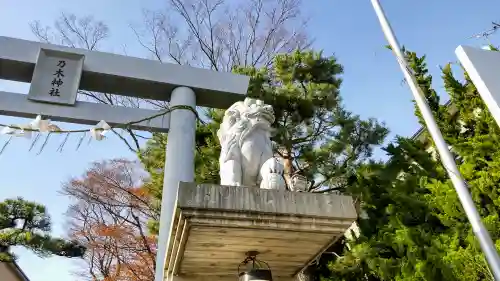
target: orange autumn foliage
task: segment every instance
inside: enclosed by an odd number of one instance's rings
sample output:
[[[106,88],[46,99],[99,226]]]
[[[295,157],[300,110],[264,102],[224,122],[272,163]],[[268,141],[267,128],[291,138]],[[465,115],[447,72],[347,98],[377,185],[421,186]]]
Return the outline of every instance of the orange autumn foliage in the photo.
[[[156,247],[156,237],[148,233],[147,222],[151,219],[158,219],[159,215],[148,194],[142,186],[143,179],[147,176],[137,163],[120,159],[94,163],[81,178],[75,178],[64,184],[62,193],[74,199],[75,203],[70,206],[67,213],[70,225],[69,235],[82,243],[88,249],[84,258],[86,263],[85,268],[78,272],[82,279],[94,281],[149,281],[154,279]]]

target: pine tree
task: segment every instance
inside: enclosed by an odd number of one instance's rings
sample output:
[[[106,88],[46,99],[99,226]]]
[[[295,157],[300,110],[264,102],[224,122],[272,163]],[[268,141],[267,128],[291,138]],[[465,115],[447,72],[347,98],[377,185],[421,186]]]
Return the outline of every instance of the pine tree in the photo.
[[[400,138],[386,149],[390,157],[389,161],[380,165],[371,164],[360,171],[352,192],[359,192],[367,217],[360,220],[361,236],[343,256],[330,264],[330,280],[493,280],[481,251],[444,167],[439,162],[433,161],[434,155],[426,153],[424,144],[407,139]],[[453,148],[460,171],[468,183],[475,203],[498,248],[500,232],[498,219],[499,203],[498,199],[499,167],[499,129],[467,74],[463,82],[454,77],[450,63],[441,69],[446,91],[450,95],[452,107],[440,104],[439,97],[431,87],[432,79],[428,72],[424,57],[419,57],[413,52],[405,51],[408,60],[425,95],[446,140]],[[428,135],[426,143],[433,145]],[[423,124],[420,113],[416,110],[417,115]],[[366,177],[366,170],[372,171]]]
[[[277,55],[270,66],[262,68],[248,67],[235,67],[234,72],[252,77],[247,96],[260,99],[273,106],[276,119],[274,126],[275,134],[272,138],[276,153],[284,159],[286,176],[287,181],[295,175],[305,176],[310,183],[309,192],[345,192],[350,178],[354,176],[357,169],[372,156],[373,149],[382,143],[388,132],[384,125],[373,119],[364,120],[345,109],[342,104],[340,93],[342,67],[334,57],[324,57],[321,52],[307,51],[297,51],[292,53]],[[196,134],[195,174],[197,183],[219,183],[218,162],[220,147],[216,135],[224,110],[204,110],[205,123],[198,123]],[[148,185],[154,195],[160,200],[163,177],[164,154],[167,136],[163,134],[155,134],[140,155],[142,161],[152,176]],[[157,223],[152,223],[153,230],[157,230]]]
[[[452,73],[451,63],[442,68],[445,87],[457,112],[446,119],[441,119],[445,124],[443,134],[456,155],[460,170],[469,187],[473,199],[483,221],[489,231],[498,249],[500,249],[500,224],[498,220],[500,208],[500,203],[498,199],[498,189],[500,166],[499,155],[500,145],[499,128],[494,119],[486,107],[476,88],[466,73],[463,81],[459,81]],[[429,187],[435,196],[429,198],[431,203],[436,207],[436,212],[441,221],[454,230],[442,241],[448,244],[449,248],[444,258],[451,263],[459,280],[493,280],[479,246],[473,234],[469,223],[462,209],[461,205],[450,181],[435,181]]]
[[[277,55],[270,68],[236,67],[233,72],[248,75],[252,78],[247,96],[260,99],[273,106],[276,119],[274,126],[275,134],[272,139],[278,153],[285,161],[287,177],[299,174],[305,176],[311,183],[308,191],[319,192],[345,191],[347,179],[359,165],[372,156],[373,148],[381,144],[389,131],[374,119],[364,120],[348,111],[342,106],[339,92],[341,81],[342,67],[334,57],[325,57],[319,52],[307,51],[294,53]],[[196,134],[196,181],[202,183],[219,183],[218,160],[220,146],[215,134],[223,117],[223,110],[208,109],[204,111],[207,122],[198,122]],[[150,185],[159,199],[163,176],[164,150],[167,139],[166,134],[155,134],[141,154],[141,159],[152,176]]]
[[[346,249],[343,256],[330,264],[330,269],[334,272],[329,276],[330,280],[394,280],[451,280],[449,270],[437,254],[438,250],[433,249],[434,237],[447,229],[436,216],[427,201],[430,193],[426,188],[424,183],[427,178],[441,178],[445,176],[421,144],[404,138],[398,138],[396,142],[385,148],[390,160],[385,163],[372,163],[359,169],[356,180],[352,182],[349,191],[358,195],[363,205],[363,215],[358,219],[361,235],[357,241],[350,241],[351,249]]]
[[[464,78],[462,82],[453,75],[452,64],[447,64],[442,70],[442,78],[452,106],[453,110],[446,106],[441,106],[433,111],[447,142],[451,146],[456,158],[461,173],[468,185],[476,206],[498,249],[500,249],[500,226],[498,219],[500,205],[498,201],[499,165],[498,157],[500,146],[499,130],[498,126],[489,112],[469,76],[464,71]],[[442,247],[442,258],[452,270],[455,280],[494,280],[487,267],[485,259],[472,231],[451,181],[447,178],[429,180],[426,186],[431,193],[426,198],[433,209],[433,213],[449,230],[435,238],[437,247]],[[446,171],[446,167],[439,166],[442,171]],[[432,143],[429,137],[427,142]]]
[[[21,198],[8,199],[0,203],[0,261],[5,262],[11,261],[16,257],[8,249],[13,246],[22,246],[43,257],[54,255],[69,257],[81,257],[85,252],[85,248],[81,246],[76,242],[53,237],[50,234],[51,227],[50,218],[47,213],[45,207],[34,202],[27,201]]]

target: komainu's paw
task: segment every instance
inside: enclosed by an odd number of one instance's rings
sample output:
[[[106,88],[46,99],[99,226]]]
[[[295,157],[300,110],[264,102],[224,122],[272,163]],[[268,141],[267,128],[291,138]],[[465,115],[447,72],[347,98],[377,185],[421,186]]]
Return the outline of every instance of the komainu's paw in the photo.
[[[283,177],[284,171],[284,167],[280,159],[276,158],[270,158],[263,164],[260,170],[260,176],[262,180],[260,184],[260,189],[267,189],[286,190],[286,184]]]
[[[282,190],[286,190],[286,184],[282,175],[274,173],[270,173],[264,176],[262,180],[260,186],[261,189],[269,189]]]
[[[261,175],[270,173],[282,175],[284,174],[284,166],[281,160],[281,159],[273,157],[264,162],[262,166],[260,171]]]

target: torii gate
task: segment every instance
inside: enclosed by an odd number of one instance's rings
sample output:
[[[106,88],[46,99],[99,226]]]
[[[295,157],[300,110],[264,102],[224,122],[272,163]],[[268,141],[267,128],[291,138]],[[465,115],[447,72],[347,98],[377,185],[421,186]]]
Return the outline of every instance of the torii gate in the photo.
[[[216,108],[226,108],[246,95],[250,77],[245,76],[159,62],[108,53],[84,50],[0,36],[0,79],[31,83],[29,96],[20,94],[0,91],[0,115],[21,117],[34,117],[40,114],[53,120],[91,125],[103,120],[111,125],[122,124],[152,116],[159,112],[152,110],[128,108],[78,101],[76,99],[78,89],[127,96],[165,101],[170,101],[170,106],[187,106],[193,109],[197,106]],[[131,126],[131,128],[161,132],[169,132],[166,154],[157,256],[156,263],[155,281],[163,281],[166,253],[168,248],[178,182],[194,182],[194,153],[196,118],[194,113],[187,110],[176,110],[163,117],[159,117]]]

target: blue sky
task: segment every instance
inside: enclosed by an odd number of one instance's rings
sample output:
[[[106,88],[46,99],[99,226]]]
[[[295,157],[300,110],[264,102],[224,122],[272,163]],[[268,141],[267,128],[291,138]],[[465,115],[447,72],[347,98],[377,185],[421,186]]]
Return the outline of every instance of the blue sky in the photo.
[[[315,48],[324,50],[325,55],[335,54],[345,68],[342,96],[348,108],[364,117],[374,117],[386,123],[391,131],[391,138],[397,135],[412,135],[419,127],[413,114],[410,90],[401,84],[402,76],[395,59],[384,47],[386,43],[372,9],[370,1],[305,0],[304,13],[311,17],[309,28],[310,35],[315,38]],[[70,141],[62,153],[55,152],[59,143],[57,138],[53,138],[42,154],[37,156],[36,151],[28,152],[29,140],[14,140],[0,157],[0,200],[11,197],[22,196],[46,205],[53,219],[55,235],[65,235],[64,213],[69,203],[68,199],[58,194],[62,183],[71,177],[81,175],[90,162],[118,157],[134,157],[119,140],[112,138],[105,141],[82,146],[79,151],[75,151],[76,140]],[[499,18],[500,2],[493,0],[474,1],[456,0],[389,1],[385,0],[383,4],[401,44],[421,54],[427,54],[429,67],[435,78],[435,88],[442,92],[438,66],[456,60],[454,50],[460,44],[482,46],[484,41],[467,39],[472,35],[490,27],[490,22]],[[129,26],[134,23],[140,23],[142,8],[153,9],[164,7],[164,1],[152,0],[137,1],[127,0],[90,0],[82,1],[44,0],[0,0],[0,35],[35,40],[28,24],[35,19],[49,25],[62,12],[74,13],[78,16],[92,15],[97,19],[104,20],[110,27],[111,37],[106,46],[107,51],[121,52],[125,47],[129,55],[144,56]],[[26,251],[19,249],[19,264],[33,281],[44,281],[49,280],[68,281],[77,280],[70,272],[77,268],[76,261],[60,258],[40,259]],[[0,91],[27,92],[28,85],[0,81]],[[14,119],[0,116],[0,123],[11,123]],[[64,128],[75,128],[75,125],[63,124]],[[1,146],[5,138],[0,140]]]

